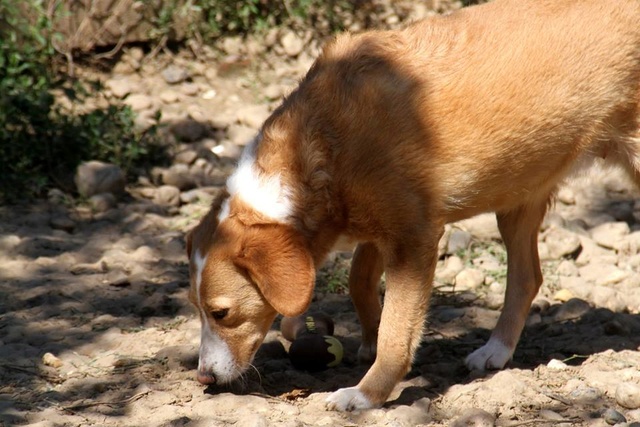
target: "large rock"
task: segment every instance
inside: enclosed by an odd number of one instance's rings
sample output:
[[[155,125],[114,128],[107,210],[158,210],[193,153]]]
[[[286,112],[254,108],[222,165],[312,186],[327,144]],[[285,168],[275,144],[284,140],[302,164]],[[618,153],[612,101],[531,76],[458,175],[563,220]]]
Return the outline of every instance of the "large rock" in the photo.
[[[88,51],[98,46],[113,46],[123,42],[128,43],[150,41],[158,29],[158,21],[167,11],[171,12],[170,30],[166,35],[172,40],[182,40],[191,33],[191,28],[196,27],[206,19],[199,8],[187,7],[189,3],[185,0],[157,0],[151,1],[129,0],[65,0],[57,3],[60,7],[52,8],[53,14],[52,19],[54,26],[54,33],[60,35],[59,48],[65,51],[77,50]]]
[[[97,161],[89,161],[81,164],[77,169],[75,177],[75,184],[80,195],[87,198],[97,194],[104,193],[120,194],[124,192],[125,184],[125,175],[121,168],[116,165]]]

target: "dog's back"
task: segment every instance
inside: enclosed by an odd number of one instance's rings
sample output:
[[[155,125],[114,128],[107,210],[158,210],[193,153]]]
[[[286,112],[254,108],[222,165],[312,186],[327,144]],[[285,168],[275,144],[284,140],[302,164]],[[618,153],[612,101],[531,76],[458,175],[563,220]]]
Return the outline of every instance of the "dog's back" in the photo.
[[[345,165],[358,163],[362,153],[385,153],[384,159],[373,157],[363,179],[380,184],[387,182],[392,189],[415,182],[429,201],[429,207],[452,221],[484,212],[509,209],[527,198],[547,197],[580,156],[605,158],[620,162],[634,174],[640,157],[640,2],[633,0],[586,0],[582,1],[496,0],[481,7],[472,7],[455,14],[421,21],[400,32],[383,32],[341,36],[329,46],[307,78],[318,107],[324,111],[339,135],[349,135],[342,150]],[[353,167],[344,170],[353,181]],[[389,170],[397,171],[397,180],[388,174]]]

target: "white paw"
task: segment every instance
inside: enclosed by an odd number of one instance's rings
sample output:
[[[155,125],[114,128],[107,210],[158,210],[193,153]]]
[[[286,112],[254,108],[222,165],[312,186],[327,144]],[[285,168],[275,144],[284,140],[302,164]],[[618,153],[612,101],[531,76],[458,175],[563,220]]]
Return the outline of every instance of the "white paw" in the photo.
[[[483,346],[472,353],[466,358],[465,363],[469,370],[478,370],[483,371],[486,369],[502,369],[512,357],[513,351],[497,339],[491,338],[484,346]]]
[[[358,361],[362,363],[368,364],[372,364],[376,359],[377,347],[375,342],[371,344],[361,344],[358,351]]]
[[[368,409],[372,408],[374,406],[357,387],[351,387],[349,388],[342,388],[332,393],[326,400],[326,406],[328,410],[350,411]]]

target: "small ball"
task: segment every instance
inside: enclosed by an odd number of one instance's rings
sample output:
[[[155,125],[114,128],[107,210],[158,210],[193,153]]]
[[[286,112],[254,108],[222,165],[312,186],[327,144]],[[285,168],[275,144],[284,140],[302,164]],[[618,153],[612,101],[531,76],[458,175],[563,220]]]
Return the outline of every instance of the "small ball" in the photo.
[[[321,313],[315,314],[307,314],[294,317],[284,317],[281,321],[280,328],[284,338],[290,341],[292,341],[304,334],[333,335],[334,329],[334,324],[332,319],[328,316]]]
[[[311,334],[304,335],[294,341],[289,350],[289,356],[293,366],[297,369],[309,371],[318,371],[337,366],[342,361],[343,355],[343,347],[339,340],[332,336],[324,335]]]

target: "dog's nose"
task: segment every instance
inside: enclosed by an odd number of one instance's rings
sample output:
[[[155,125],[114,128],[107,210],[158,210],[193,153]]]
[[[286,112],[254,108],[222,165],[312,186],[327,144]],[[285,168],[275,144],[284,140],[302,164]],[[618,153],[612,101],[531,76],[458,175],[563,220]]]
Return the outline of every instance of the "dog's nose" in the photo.
[[[201,384],[206,385],[211,385],[216,383],[216,379],[215,376],[209,373],[202,371],[199,370],[197,374],[197,379]]]

